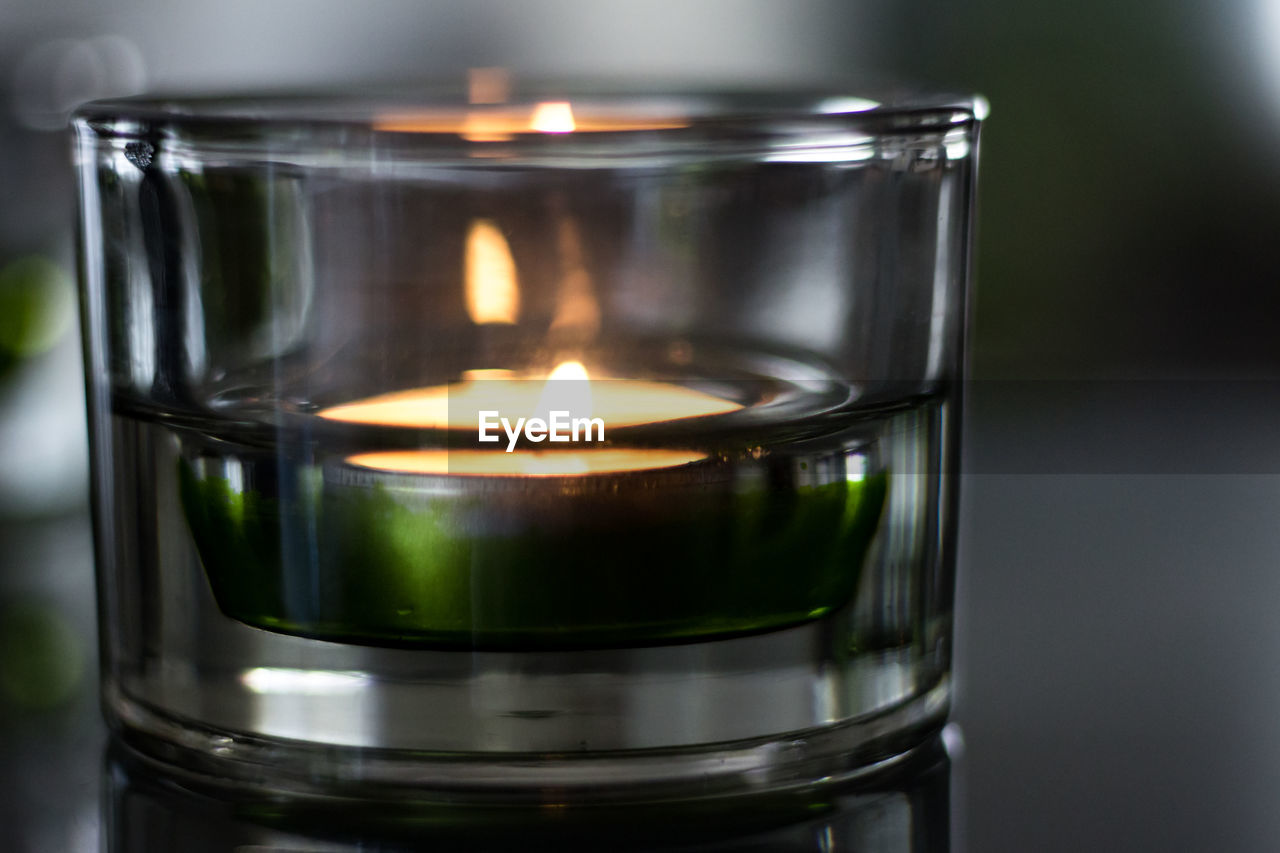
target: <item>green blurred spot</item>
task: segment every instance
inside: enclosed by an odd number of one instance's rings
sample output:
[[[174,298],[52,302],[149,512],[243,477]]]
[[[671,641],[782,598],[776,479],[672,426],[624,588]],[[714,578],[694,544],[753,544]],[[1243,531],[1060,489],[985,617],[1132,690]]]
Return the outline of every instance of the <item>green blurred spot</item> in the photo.
[[[28,603],[10,605],[0,615],[0,697],[4,704],[26,710],[45,710],[61,705],[73,697],[84,676],[85,650],[79,638],[63,616],[51,607]]]
[[[48,350],[59,341],[71,326],[75,301],[74,288],[69,276],[59,265],[42,256],[27,256],[0,267],[0,368]]]

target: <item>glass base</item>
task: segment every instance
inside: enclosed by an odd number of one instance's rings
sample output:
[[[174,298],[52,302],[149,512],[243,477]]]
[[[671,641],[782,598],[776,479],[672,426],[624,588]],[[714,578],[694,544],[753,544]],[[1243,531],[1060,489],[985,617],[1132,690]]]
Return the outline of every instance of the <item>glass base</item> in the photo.
[[[114,853],[170,853],[174,850],[301,850],[346,853],[373,850],[445,849],[507,853],[512,850],[619,851],[682,853],[789,851],[875,850],[881,853],[942,853],[949,848],[949,762],[941,737],[933,736],[899,756],[880,762],[844,785],[822,783],[775,793],[769,797],[669,800],[637,806],[585,805],[555,800],[553,792],[533,806],[488,806],[418,798],[350,799],[261,796],[232,785],[201,785],[209,778],[186,772],[174,776],[161,764],[114,740],[108,752],[105,781],[110,819],[108,849]]]
[[[451,806],[642,806],[648,804],[696,803],[700,811],[738,808],[763,798],[801,797],[878,772],[892,765],[942,727],[948,709],[950,685],[945,677],[927,691],[872,717],[772,736],[676,748],[571,752],[448,752],[344,746],[236,733],[200,725],[150,708],[109,687],[105,692],[107,719],[122,741],[143,757],[199,784],[232,786],[241,793],[290,798],[352,799],[447,804]]]

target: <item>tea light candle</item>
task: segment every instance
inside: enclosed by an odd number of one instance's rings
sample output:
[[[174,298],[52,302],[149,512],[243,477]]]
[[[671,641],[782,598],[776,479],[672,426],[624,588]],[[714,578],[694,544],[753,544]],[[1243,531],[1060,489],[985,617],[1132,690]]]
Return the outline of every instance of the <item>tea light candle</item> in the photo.
[[[784,446],[713,452],[696,447],[583,446],[535,451],[526,440],[509,453],[503,446],[368,451],[298,468],[298,481],[270,496],[183,465],[182,498],[215,595],[224,612],[257,627],[341,641],[437,647],[564,648],[660,642],[769,629],[818,617],[849,601],[884,501],[885,477],[847,471],[821,482],[798,475],[814,458],[789,455]],[[453,384],[382,395],[326,408],[318,414],[328,422],[448,432],[451,444],[475,441],[482,410],[533,414],[561,404],[599,417],[610,427],[665,425],[737,412],[743,405],[671,382],[568,380],[565,371],[543,383],[484,373]]]
[[[634,427],[739,411],[742,405],[676,384],[645,381],[590,382],[585,368],[579,362],[564,362],[542,383],[514,378],[511,371],[473,371],[460,383],[388,394],[325,409],[319,415],[330,420],[368,425],[471,431],[479,438],[483,414],[516,413],[526,422],[536,418],[544,434],[553,411],[560,411],[566,419],[597,423],[601,439],[606,428]],[[682,465],[706,458],[702,452],[672,449],[583,448],[578,443],[572,451],[544,452],[523,447],[517,450],[508,419],[506,435],[489,434],[506,446],[507,452],[423,450],[363,453],[348,458],[351,464],[383,470],[468,476],[561,476],[626,472]]]

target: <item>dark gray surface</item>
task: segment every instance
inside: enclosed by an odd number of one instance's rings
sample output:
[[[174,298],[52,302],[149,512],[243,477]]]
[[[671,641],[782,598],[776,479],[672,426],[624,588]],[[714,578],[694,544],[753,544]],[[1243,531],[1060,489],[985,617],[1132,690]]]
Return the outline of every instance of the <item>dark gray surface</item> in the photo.
[[[969,850],[1268,850],[1280,845],[1280,822],[1272,797],[1280,782],[1280,739],[1273,710],[1278,683],[1275,664],[1280,632],[1275,615],[1280,578],[1274,570],[1280,542],[1274,519],[1280,507],[1280,479],[1272,475],[972,476],[965,496],[970,535],[962,584],[958,703],[955,712],[969,742],[964,764]]]
[[[1032,401],[1035,393],[1008,387],[975,401],[964,484],[958,615],[958,688],[954,719],[964,728],[968,749],[957,769],[967,850],[1268,850],[1280,848],[1280,816],[1273,804],[1280,780],[1280,726],[1273,710],[1279,687],[1280,626],[1275,602],[1280,601],[1280,476],[1275,475],[1275,387],[1267,383],[1196,382],[1076,384],[1074,405]],[[1041,383],[1036,393],[1060,390],[1054,383]]]

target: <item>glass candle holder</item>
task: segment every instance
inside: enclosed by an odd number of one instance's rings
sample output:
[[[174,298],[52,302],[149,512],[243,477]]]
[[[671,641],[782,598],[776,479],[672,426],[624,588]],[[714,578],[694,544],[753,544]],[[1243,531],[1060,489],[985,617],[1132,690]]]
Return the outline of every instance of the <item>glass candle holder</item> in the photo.
[[[348,789],[503,803],[671,801],[789,790],[861,774],[908,750],[942,725],[949,698],[958,407],[979,100],[685,96],[507,100],[502,104],[386,99],[125,100],[83,107],[74,122],[82,205],[83,302],[100,590],[104,706],[111,726],[136,750],[173,766],[277,793],[332,795]]]

